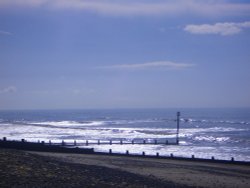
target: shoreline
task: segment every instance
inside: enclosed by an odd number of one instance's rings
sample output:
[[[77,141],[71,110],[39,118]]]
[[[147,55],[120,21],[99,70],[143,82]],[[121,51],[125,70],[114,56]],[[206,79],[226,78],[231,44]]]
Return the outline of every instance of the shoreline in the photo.
[[[51,183],[59,181],[59,185],[61,180],[68,187],[78,187],[82,182],[85,186],[87,180],[95,184],[88,186],[97,187],[156,187],[203,187],[207,188],[218,187],[226,187],[231,188],[235,187],[244,188],[250,186],[250,167],[244,165],[215,163],[179,160],[149,158],[122,156],[117,156],[85,154],[61,153],[26,151],[7,149],[0,148],[1,160],[1,184],[4,180],[7,185],[9,180],[14,179],[18,184],[18,178],[10,171],[13,166],[13,161],[17,161],[16,168],[20,169],[20,166],[24,166],[22,170],[26,178],[33,179],[37,187],[52,187],[50,186],[43,186],[39,178]],[[54,179],[45,175],[41,169],[45,168]],[[29,175],[24,169],[32,168]],[[83,169],[88,169],[90,173],[82,172]],[[26,181],[27,187],[31,187]],[[19,179],[23,176],[19,174]],[[34,169],[31,165],[35,165]],[[37,174],[36,178],[33,174]],[[52,171],[56,169],[59,171]]]
[[[170,156],[162,155],[160,155],[157,151],[156,155],[146,155],[144,151],[142,154],[137,154],[129,153],[129,150],[126,151],[126,153],[113,153],[111,148],[108,152],[98,152],[94,151],[94,148],[79,148],[76,142],[71,144],[67,143],[67,145],[63,140],[61,144],[59,144],[45,143],[44,141],[38,142],[40,143],[34,142],[29,142],[24,139],[22,139],[21,141],[7,140],[5,136],[0,142],[0,147],[4,148],[21,150],[32,151],[48,152],[67,153],[71,153],[76,154],[74,153],[88,154],[101,155],[120,156],[137,157],[146,158],[165,159],[178,160],[193,161],[202,162],[215,163],[232,164],[245,165],[250,166],[250,161],[239,161],[234,159],[234,157],[231,157],[231,160],[217,159],[213,156],[209,159],[210,158],[198,158],[194,156],[196,155],[191,155],[191,157],[186,157],[174,156],[171,152]]]

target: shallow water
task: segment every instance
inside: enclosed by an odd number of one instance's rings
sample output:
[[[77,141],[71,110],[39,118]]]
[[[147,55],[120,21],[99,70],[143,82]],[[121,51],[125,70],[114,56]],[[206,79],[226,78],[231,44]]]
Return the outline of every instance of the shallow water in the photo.
[[[180,145],[91,145],[87,147],[92,147],[97,151],[103,151],[108,152],[110,148],[114,152],[125,153],[127,149],[131,153],[141,154],[143,151],[147,154],[155,155],[157,151],[161,155],[169,155],[172,153],[177,156],[191,157],[191,155],[202,158],[210,158],[213,156],[218,159],[231,159],[232,156],[237,160],[246,161],[250,161],[250,109],[184,109],[131,109],[109,110],[57,110],[23,111],[0,111],[0,137],[6,137],[11,140],[19,140],[24,138],[29,141],[45,141],[60,142],[63,140],[66,142],[72,142],[76,139],[79,143],[87,141],[96,143],[98,139],[108,142],[111,139],[118,142],[122,139],[125,143],[134,140],[139,143],[145,140],[153,143],[156,138],[158,142],[165,143],[167,139],[170,143],[176,142],[176,112],[181,111],[180,128]]]

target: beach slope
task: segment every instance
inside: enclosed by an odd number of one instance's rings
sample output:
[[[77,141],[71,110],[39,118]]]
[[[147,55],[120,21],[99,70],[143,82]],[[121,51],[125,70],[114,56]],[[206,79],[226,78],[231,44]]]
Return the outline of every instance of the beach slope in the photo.
[[[166,159],[153,159],[137,157],[100,155],[84,154],[68,154],[62,153],[34,152],[20,151],[0,148],[0,187],[158,187],[178,187],[182,188],[187,187],[236,187],[245,188],[250,186],[250,166],[230,164],[221,164],[205,162],[196,162],[176,160]]]

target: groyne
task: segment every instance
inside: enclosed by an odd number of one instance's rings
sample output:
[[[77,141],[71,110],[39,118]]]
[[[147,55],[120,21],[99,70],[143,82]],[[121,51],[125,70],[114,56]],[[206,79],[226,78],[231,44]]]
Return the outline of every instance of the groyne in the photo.
[[[20,141],[10,141],[8,140],[4,137],[0,142],[0,147],[3,148],[32,151],[47,152],[71,153],[82,154],[108,155],[117,156],[139,157],[148,158],[166,159],[175,160],[189,161],[206,162],[217,163],[230,164],[234,164],[245,165],[250,166],[250,162],[246,161],[238,161],[233,158],[226,160],[217,159],[213,156],[212,155],[210,159],[200,158],[195,157],[195,155],[191,155],[190,158],[186,157],[182,157],[176,156],[172,153],[168,156],[164,155],[159,155],[161,154],[157,152],[155,155],[148,155],[143,151],[139,154],[131,154],[128,149],[123,153],[114,153],[110,148],[108,152],[97,152],[92,148],[78,148],[80,147],[66,145],[62,140],[62,144],[53,145],[52,143],[38,142],[36,143],[32,142],[28,142],[23,139]]]

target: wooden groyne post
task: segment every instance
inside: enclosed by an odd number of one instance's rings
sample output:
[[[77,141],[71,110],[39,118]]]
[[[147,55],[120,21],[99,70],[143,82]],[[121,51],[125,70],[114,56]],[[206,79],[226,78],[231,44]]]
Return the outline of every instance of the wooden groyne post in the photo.
[[[179,130],[180,116],[180,112],[177,112],[177,126],[176,139],[176,144],[179,144]]]

